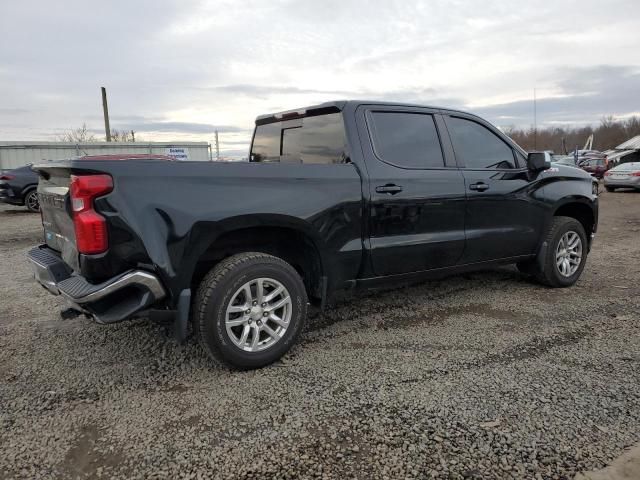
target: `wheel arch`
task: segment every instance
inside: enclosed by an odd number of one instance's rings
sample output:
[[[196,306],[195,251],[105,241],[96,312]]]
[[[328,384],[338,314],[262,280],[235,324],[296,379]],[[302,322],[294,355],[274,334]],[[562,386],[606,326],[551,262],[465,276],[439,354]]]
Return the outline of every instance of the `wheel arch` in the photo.
[[[38,185],[37,183],[35,184],[30,184],[22,188],[21,194],[23,198],[29,193],[33,190],[37,190]]]
[[[302,277],[309,296],[319,298],[322,294],[322,278],[326,273],[327,265],[322,243],[308,223],[296,218],[278,215],[254,215],[230,218],[216,224],[214,230],[209,227],[194,229],[196,238],[202,238],[196,247],[190,250],[188,268],[182,283],[188,284],[188,288],[195,289],[207,272],[222,260],[234,254],[253,251],[270,254],[281,258],[294,267]],[[199,232],[206,231],[213,234],[202,236]]]
[[[595,232],[596,215],[590,201],[587,199],[572,198],[574,199],[569,199],[556,206],[553,215],[555,217],[564,216],[573,218],[580,222],[583,227],[588,239],[590,239],[591,234]]]

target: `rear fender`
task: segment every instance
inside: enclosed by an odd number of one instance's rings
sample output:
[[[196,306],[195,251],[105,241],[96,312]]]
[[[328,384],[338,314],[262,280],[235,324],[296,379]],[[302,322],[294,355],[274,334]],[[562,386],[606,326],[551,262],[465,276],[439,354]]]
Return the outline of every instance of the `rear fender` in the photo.
[[[181,253],[180,269],[175,270],[180,273],[175,279],[174,291],[180,291],[190,288],[191,283],[197,264],[205,253],[219,238],[228,233],[249,228],[282,228],[291,230],[301,233],[312,242],[319,254],[322,270],[325,271],[328,256],[324,243],[310,224],[298,218],[284,215],[272,214],[258,214],[254,215],[243,215],[229,218],[216,222],[199,222],[194,225],[189,236],[192,240],[185,243]],[[176,258],[178,252],[173,252],[172,257]]]
[[[33,190],[37,189],[38,184],[29,184],[22,189],[21,194],[22,198],[24,199],[29,192]]]

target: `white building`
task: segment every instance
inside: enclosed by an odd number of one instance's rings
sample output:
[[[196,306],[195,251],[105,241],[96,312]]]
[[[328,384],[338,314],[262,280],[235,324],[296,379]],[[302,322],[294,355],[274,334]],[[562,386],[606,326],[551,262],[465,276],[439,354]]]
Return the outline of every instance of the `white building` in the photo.
[[[86,143],[46,142],[24,142],[16,141],[6,142],[0,141],[0,169],[10,169],[43,161],[67,159],[87,155],[122,154],[154,154],[175,156],[177,160],[206,161],[211,161],[211,145],[206,142],[182,142],[178,143],[164,142],[94,142]]]

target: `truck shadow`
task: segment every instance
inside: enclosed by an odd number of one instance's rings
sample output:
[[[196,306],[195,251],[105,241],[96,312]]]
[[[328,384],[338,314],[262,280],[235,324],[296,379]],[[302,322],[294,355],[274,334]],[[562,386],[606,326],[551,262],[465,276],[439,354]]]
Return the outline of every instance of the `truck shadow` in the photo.
[[[355,317],[365,317],[383,313],[402,313],[408,303],[415,307],[426,306],[431,302],[445,299],[450,299],[453,305],[457,302],[456,295],[476,289],[486,288],[488,283],[521,283],[528,282],[527,278],[512,267],[498,267],[494,269],[458,275],[436,280],[409,283],[400,287],[396,287],[365,291],[345,292],[333,299],[323,313],[316,307],[312,307],[306,331],[313,332],[320,331],[340,322]],[[408,318],[393,314],[401,324]]]

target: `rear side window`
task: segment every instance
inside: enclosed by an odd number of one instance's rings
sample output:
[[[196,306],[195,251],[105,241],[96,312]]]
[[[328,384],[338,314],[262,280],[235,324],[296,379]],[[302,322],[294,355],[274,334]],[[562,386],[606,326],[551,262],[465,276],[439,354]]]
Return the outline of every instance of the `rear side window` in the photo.
[[[403,168],[417,168],[444,167],[444,162],[441,147],[433,116],[428,114],[401,112],[387,112],[380,111],[369,113],[369,127],[375,153],[381,160]]]
[[[456,157],[460,161],[468,168],[485,168],[494,169],[499,168],[503,169],[516,168],[513,152],[511,147],[486,127],[473,121],[457,117],[448,117],[447,125]]]
[[[262,125],[256,127],[251,154],[250,161],[255,162],[284,162],[310,164],[333,164],[344,163],[345,155],[345,137],[343,121],[340,112],[317,116],[307,117]]]

